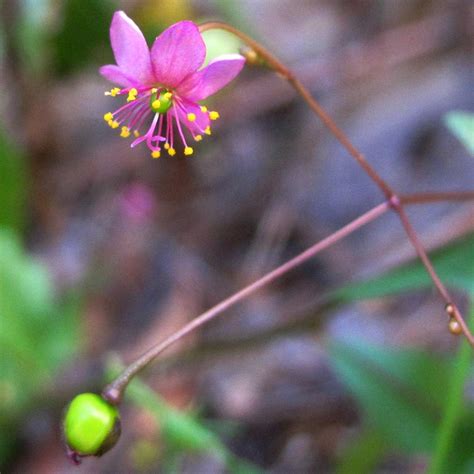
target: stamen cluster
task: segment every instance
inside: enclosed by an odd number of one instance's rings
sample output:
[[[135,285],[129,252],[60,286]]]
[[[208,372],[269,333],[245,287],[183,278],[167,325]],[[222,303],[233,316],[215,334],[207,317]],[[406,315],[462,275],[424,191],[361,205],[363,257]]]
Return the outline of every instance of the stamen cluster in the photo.
[[[114,112],[109,112],[104,115],[104,119],[111,128],[115,129],[120,127],[120,136],[124,138],[130,137],[132,133],[135,138],[131,145],[132,148],[140,143],[145,142],[150,150],[152,158],[160,158],[162,149],[161,144],[171,157],[176,154],[173,122],[175,122],[178,133],[183,145],[185,155],[193,155],[193,148],[188,145],[183,128],[182,123],[190,133],[193,140],[197,142],[201,141],[204,135],[211,135],[211,125],[202,126],[210,120],[216,120],[220,117],[218,111],[208,111],[207,107],[202,105],[196,110],[189,112],[186,106],[186,102],[165,88],[146,88],[139,91],[136,87],[121,89],[115,88],[105,94],[114,96],[127,95],[127,103]],[[141,136],[140,129],[144,123],[148,122],[152,116],[151,124],[146,133]]]

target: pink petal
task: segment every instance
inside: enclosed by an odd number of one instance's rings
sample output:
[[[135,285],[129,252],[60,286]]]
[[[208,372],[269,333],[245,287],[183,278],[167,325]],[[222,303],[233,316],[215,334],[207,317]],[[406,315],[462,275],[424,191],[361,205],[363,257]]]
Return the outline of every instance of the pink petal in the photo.
[[[185,79],[178,87],[178,93],[182,96],[193,101],[199,101],[205,99],[227,85],[230,81],[236,77],[243,67],[245,63],[245,59],[241,55],[235,54],[219,56],[206,67]]]
[[[188,128],[193,135],[202,135],[205,129],[210,125],[210,121],[209,117],[207,113],[202,112],[199,105],[185,100],[181,100],[180,104],[181,106],[177,108],[178,116],[180,121],[184,126]],[[192,122],[188,120],[187,115],[192,112],[196,117],[195,121]]]
[[[122,86],[127,88],[135,85],[135,81],[124,74],[118,66],[114,65],[105,65],[100,68],[99,71],[102,76],[111,82]]]
[[[193,73],[203,64],[206,52],[206,48],[198,28],[192,21],[182,21],[173,25],[167,29],[157,37],[151,49],[151,58],[155,76],[157,81],[170,88],[175,87],[186,78],[189,74]]]
[[[120,69],[128,76],[135,79],[139,83],[144,84],[153,82],[153,74],[148,47],[145,39],[142,33],[136,24],[122,11],[119,11],[114,14],[110,29],[110,36],[112,47],[116,61]]]

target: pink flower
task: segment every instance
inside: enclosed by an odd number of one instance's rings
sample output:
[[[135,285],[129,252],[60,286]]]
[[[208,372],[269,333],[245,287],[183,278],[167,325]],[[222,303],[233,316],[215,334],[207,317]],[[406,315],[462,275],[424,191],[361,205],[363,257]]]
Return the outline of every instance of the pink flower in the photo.
[[[184,155],[191,155],[193,151],[186,138],[190,136],[196,141],[200,141],[204,134],[211,135],[210,121],[219,118],[218,112],[209,110],[199,103],[225,86],[241,71],[245,61],[243,57],[237,54],[224,55],[217,58],[200,70],[205,58],[206,48],[197,25],[190,21],[181,21],[171,26],[156,38],[150,51],[143,35],[135,23],[121,10],[114,14],[110,29],[110,38],[117,65],[107,65],[100,68],[100,73],[107,79],[121,86],[114,88],[105,94],[113,97],[123,95],[127,97],[127,102],[114,112],[105,113],[104,118],[111,128],[121,128],[120,136],[127,138],[133,133],[135,140],[131,143],[132,148],[142,142],[146,143],[154,158],[159,158],[161,151],[161,143],[170,155],[176,155],[174,123],[184,147]],[[149,128],[142,136],[139,130],[144,126]]]

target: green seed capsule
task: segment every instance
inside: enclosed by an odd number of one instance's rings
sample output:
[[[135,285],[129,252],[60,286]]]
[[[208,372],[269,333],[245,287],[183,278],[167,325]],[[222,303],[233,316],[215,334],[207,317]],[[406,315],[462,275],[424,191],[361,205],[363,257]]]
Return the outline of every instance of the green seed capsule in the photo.
[[[110,404],[97,394],[91,393],[84,393],[76,396],[71,402],[66,409],[63,421],[63,430],[70,457],[78,464],[80,457],[88,456],[100,456],[113,447],[116,443],[120,435],[120,420],[119,413],[116,407]]]

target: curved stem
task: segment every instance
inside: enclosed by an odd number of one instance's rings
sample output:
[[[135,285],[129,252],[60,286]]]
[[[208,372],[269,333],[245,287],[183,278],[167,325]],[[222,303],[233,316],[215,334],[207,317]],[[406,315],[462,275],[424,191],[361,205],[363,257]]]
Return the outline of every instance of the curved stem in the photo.
[[[103,397],[111,403],[116,404],[120,403],[127,385],[134,376],[144,368],[163,351],[183,337],[216,317],[251,294],[269,284],[303,263],[317,254],[350,234],[356,230],[378,218],[390,209],[390,203],[385,202],[375,207],[295,257],[219,303],[191,321],[179,330],[175,332],[158,344],[152,347],[124,370],[121,375],[106,387],[102,393]]]
[[[394,193],[390,187],[367,161],[363,155],[356,149],[344,133],[313,97],[307,89],[291,71],[264,47],[256,41],[232,26],[222,22],[213,22],[202,23],[199,27],[201,32],[213,29],[220,29],[225,30],[233,34],[239,38],[251,48],[263,62],[266,66],[280,74],[283,78],[287,80],[325,125],[369,176],[378,186],[389,200]]]
[[[458,324],[461,331],[467,338],[472,347],[474,347],[474,339],[459,310],[452,300],[447,290],[437,275],[421,243],[404,210],[403,201],[397,194],[379,175],[316,100],[309,91],[289,69],[259,43],[237,29],[223,22],[208,22],[199,26],[201,32],[213,29],[220,29],[228,31],[240,39],[252,49],[257,58],[252,57],[253,62],[263,64],[280,74],[292,86],[340,143],[344,146],[349,153],[359,164],[366,173],[375,183],[385,195],[393,210],[397,213],[408,238],[415,249],[445,304],[446,311],[450,322],[454,320]],[[459,333],[456,329],[453,333]]]

